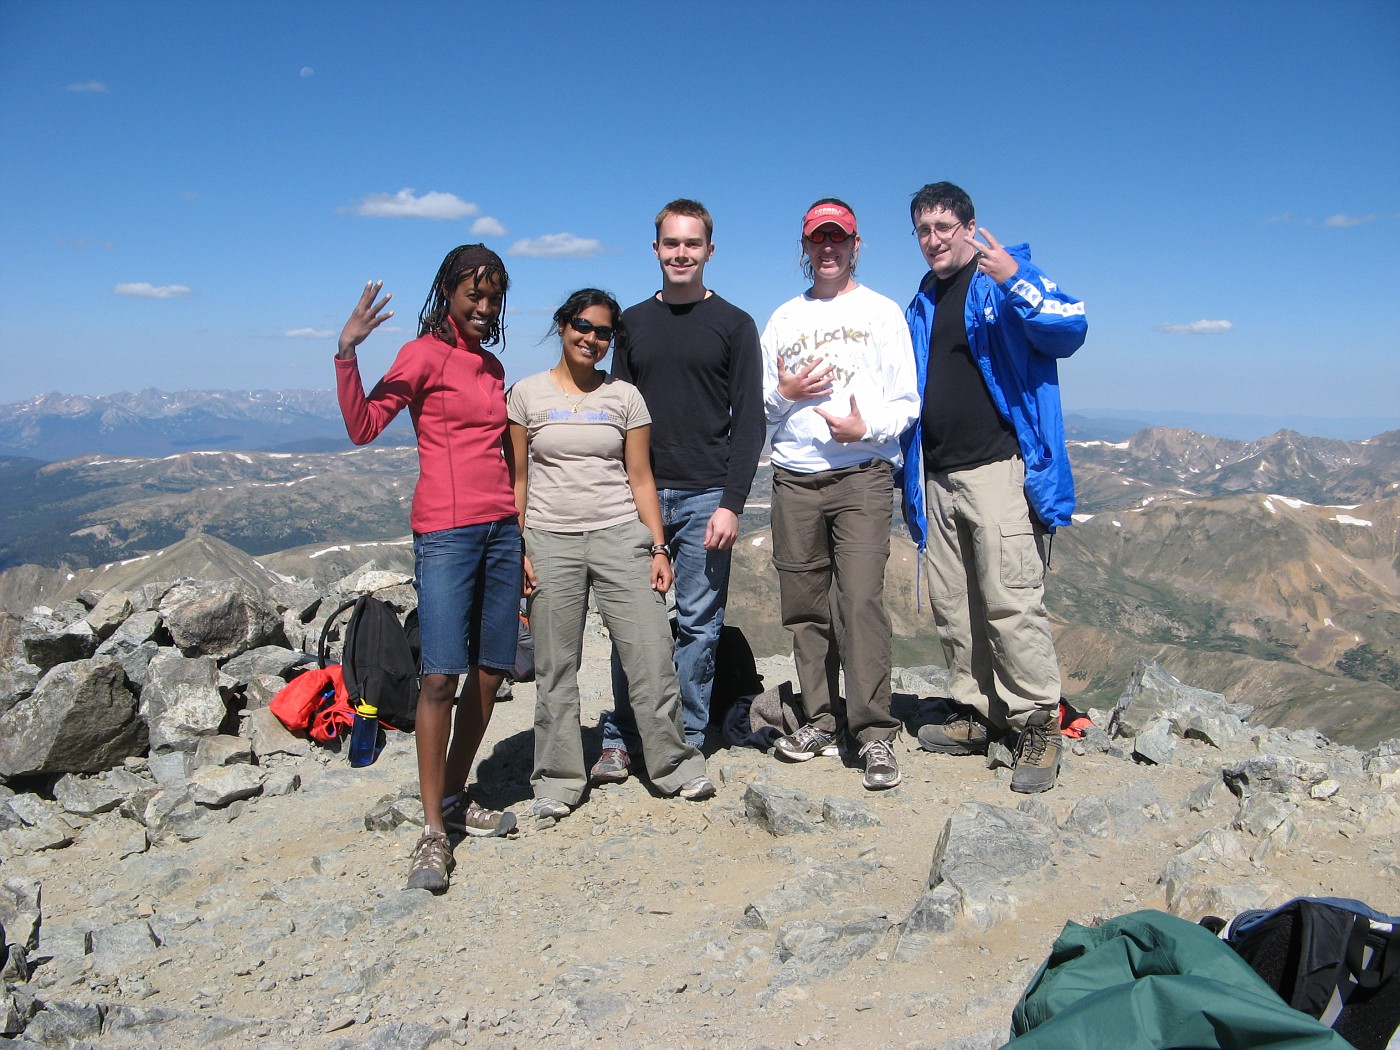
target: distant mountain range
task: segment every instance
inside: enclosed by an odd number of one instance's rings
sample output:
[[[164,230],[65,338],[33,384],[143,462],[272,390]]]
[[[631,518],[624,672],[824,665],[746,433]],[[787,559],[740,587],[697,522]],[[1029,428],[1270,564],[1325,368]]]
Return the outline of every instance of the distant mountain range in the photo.
[[[1068,693],[1084,705],[1111,702],[1140,654],[1157,659],[1181,678],[1260,707],[1263,721],[1318,726],[1339,739],[1362,743],[1400,734],[1400,430],[1352,442],[1282,431],[1257,441],[1231,440],[1180,429],[1148,428],[1123,438],[1074,440],[1070,450],[1079,490],[1077,524],[1055,535],[1048,593]],[[62,462],[0,457],[0,607],[14,613],[91,588],[105,590],[178,575],[309,578],[325,584],[367,563],[412,572],[406,524],[417,468],[415,449],[379,442],[362,450],[330,452],[187,451],[158,457],[93,453]],[[752,489],[733,574],[731,610],[760,654],[785,649],[767,538],[771,469],[764,463]],[[939,663],[931,616],[916,597],[918,558],[898,526],[889,567],[888,601],[895,623],[897,664]],[[286,394],[264,396],[270,418],[314,412]],[[147,415],[154,419],[166,401],[153,400]],[[199,410],[214,418],[217,398]]]
[[[0,454],[57,462],[90,454],[155,457],[196,450],[323,452],[349,448],[333,390],[234,391],[146,391],[105,395],[45,394],[28,400],[0,405]],[[1400,419],[1347,419],[1293,418],[1176,412],[1136,412],[1107,409],[1091,409],[1066,414],[1069,435],[1074,439],[1118,441],[1148,427],[1180,427],[1243,441],[1286,428],[1353,441],[1400,426]],[[414,443],[407,416],[395,421],[381,442]]]
[[[57,462],[89,454],[155,457],[196,450],[331,451],[350,447],[333,390],[248,391],[144,391],[99,396],[50,393],[25,401],[0,406],[0,454]],[[413,444],[413,432],[405,414],[381,440]]]

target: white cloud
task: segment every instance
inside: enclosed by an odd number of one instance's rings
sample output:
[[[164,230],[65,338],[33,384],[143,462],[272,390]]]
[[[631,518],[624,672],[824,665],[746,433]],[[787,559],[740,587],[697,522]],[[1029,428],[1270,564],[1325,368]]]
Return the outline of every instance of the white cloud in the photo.
[[[284,337],[300,339],[322,340],[334,337],[336,333],[332,330],[308,328],[291,329],[284,333]]]
[[[1339,213],[1328,218],[1324,221],[1323,226],[1334,228],[1349,228],[1376,221],[1383,216],[1375,214],[1360,216],[1356,216]]]
[[[471,228],[471,234],[478,236],[500,237],[506,235],[507,230],[503,224],[493,217],[483,216],[475,221]]]
[[[395,194],[370,194],[355,205],[337,210],[365,217],[422,218],[434,220],[455,220],[477,215],[480,209],[476,204],[464,201],[453,194],[431,191],[416,197],[412,189],[406,188]]]
[[[1227,320],[1201,320],[1184,324],[1160,324],[1155,326],[1154,331],[1169,334],[1191,334],[1195,335],[1214,334],[1223,334],[1233,329],[1233,323]]]
[[[163,299],[185,297],[194,294],[190,288],[180,285],[156,286],[143,282],[117,284],[112,290],[113,294],[132,297]]]
[[[562,233],[547,234],[537,238],[519,240],[507,249],[507,255],[536,258],[587,258],[594,257],[602,253],[603,249],[600,240],[589,238],[581,238],[567,232]]]
[[[83,82],[71,83],[65,86],[64,90],[73,93],[105,93],[109,90],[105,83],[98,81]]]
[[[307,66],[309,67],[302,67],[299,72],[299,76],[303,78],[308,78],[314,75],[314,68]]]

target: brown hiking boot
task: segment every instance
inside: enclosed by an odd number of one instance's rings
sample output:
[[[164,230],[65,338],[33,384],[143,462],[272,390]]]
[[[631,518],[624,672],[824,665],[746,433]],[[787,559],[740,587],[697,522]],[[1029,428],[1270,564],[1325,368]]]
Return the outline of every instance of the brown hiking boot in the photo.
[[[407,885],[407,889],[425,889],[436,894],[444,892],[448,887],[448,874],[454,863],[450,844],[446,834],[425,829],[414,849]]]
[[[1011,790],[1021,793],[1039,793],[1053,788],[1057,780],[1063,748],[1063,739],[1056,710],[1039,710],[1029,716],[1018,745],[1011,783]]]
[[[959,755],[986,754],[990,736],[986,726],[970,714],[958,714],[942,724],[930,724],[920,727],[917,736],[920,747],[931,752]]]

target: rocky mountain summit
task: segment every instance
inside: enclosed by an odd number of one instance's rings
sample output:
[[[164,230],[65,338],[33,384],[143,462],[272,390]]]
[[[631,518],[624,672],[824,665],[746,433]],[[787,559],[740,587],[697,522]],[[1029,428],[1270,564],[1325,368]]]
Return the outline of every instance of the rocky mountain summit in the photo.
[[[833,758],[793,766],[717,739],[708,764],[721,792],[705,804],[656,797],[637,779],[595,791],[565,820],[528,822],[512,837],[458,842],[452,886],[442,897],[401,889],[420,822],[412,741],[394,733],[376,765],[353,770],[339,753],[288,733],[266,704],[306,663],[326,617],[345,596],[372,592],[405,612],[415,595],[403,573],[358,569],[334,583],[175,580],[97,591],[30,612],[0,642],[0,978],[0,1032],[29,1047],[225,1045],[268,1047],[580,1046],[608,1039],[655,1047],[899,1046],[977,1050],[1005,1042],[1012,1007],[1066,919],[1084,923],[1149,906],[1194,919],[1316,893],[1352,896],[1400,912],[1400,739],[1359,751],[1314,732],[1257,726],[1247,705],[1179,682],[1147,660],[1132,669],[1117,700],[1069,750],[1059,785],[1049,794],[1020,800],[1008,790],[1010,752],[996,745],[985,759],[925,755],[909,746],[918,726],[946,714],[946,672],[923,666],[894,672],[903,784],[885,793],[862,792],[857,769]],[[519,684],[498,708],[473,778],[483,805],[519,807],[529,796],[534,687]],[[582,686],[586,748],[598,750],[597,715],[610,702],[606,635],[590,618]],[[759,661],[767,688],[794,680],[790,660]]]

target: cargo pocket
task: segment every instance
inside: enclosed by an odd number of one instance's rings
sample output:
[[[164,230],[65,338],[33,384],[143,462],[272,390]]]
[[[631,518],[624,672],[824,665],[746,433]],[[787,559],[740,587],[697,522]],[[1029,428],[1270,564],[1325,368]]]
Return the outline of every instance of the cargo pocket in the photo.
[[[1043,583],[1044,565],[1040,549],[1040,539],[1032,522],[1001,523],[1001,573],[1003,585],[1009,588],[1027,588],[1039,586]]]

